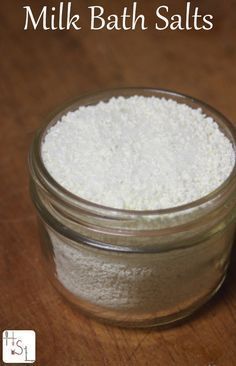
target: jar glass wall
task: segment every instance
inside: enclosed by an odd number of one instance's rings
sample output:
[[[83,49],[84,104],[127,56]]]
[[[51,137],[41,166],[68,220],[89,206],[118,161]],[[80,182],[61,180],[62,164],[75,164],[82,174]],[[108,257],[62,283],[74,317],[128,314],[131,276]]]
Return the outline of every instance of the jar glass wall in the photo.
[[[29,161],[32,198],[38,213],[42,245],[46,266],[49,276],[53,283],[66,298],[75,304],[83,311],[99,319],[126,326],[147,326],[158,325],[175,321],[188,315],[209,299],[219,288],[225,277],[234,235],[236,210],[236,171],[235,167],[227,180],[217,189],[209,195],[189,204],[171,209],[146,211],[119,210],[92,203],[72,194],[58,184],[47,171],[41,158],[41,146],[48,128],[59,120],[62,115],[83,105],[95,104],[102,100],[107,101],[113,96],[121,96],[128,97],[134,95],[165,97],[195,108],[201,108],[205,114],[212,117],[226,136],[230,139],[235,151],[235,128],[219,113],[203,103],[182,95],[161,90],[139,89],[132,89],[113,90],[82,98],[62,109],[37,133],[31,148]]]

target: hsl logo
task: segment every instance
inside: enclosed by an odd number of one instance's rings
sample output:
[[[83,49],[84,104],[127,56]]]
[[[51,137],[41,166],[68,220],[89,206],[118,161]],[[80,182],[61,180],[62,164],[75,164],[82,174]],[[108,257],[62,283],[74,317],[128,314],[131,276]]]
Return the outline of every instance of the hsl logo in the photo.
[[[36,333],[32,330],[5,330],[2,335],[2,357],[4,363],[34,363],[36,359]]]

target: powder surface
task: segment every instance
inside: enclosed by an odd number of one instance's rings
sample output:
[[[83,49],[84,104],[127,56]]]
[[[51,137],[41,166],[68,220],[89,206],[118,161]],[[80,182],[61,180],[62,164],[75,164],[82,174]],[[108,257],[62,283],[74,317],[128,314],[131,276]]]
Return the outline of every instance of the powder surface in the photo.
[[[65,188],[80,197],[99,204],[116,208],[139,210],[169,208],[192,202],[210,193],[225,181],[231,172],[235,162],[235,154],[231,143],[211,117],[204,115],[200,109],[193,109],[186,105],[162,98],[152,97],[133,96],[128,98],[120,97],[110,99],[107,103],[101,102],[94,106],[81,107],[73,112],[69,112],[48,130],[42,145],[42,158],[47,169],[53,178]]]

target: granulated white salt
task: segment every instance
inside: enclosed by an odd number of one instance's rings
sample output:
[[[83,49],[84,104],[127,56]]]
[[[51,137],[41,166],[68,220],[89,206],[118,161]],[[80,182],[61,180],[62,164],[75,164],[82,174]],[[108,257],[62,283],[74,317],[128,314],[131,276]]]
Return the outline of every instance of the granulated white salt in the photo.
[[[127,98],[121,97],[110,99],[107,103],[101,102],[96,105],[83,107],[62,117],[56,124],[49,129],[42,145],[42,157],[47,169],[57,182],[68,190],[84,199],[100,204],[116,208],[139,210],[169,208],[192,202],[208,194],[225,181],[232,171],[235,161],[234,151],[230,142],[220,130],[218,126],[211,117],[207,117],[200,109],[193,109],[186,105],[162,98],[152,97],[135,96]]]

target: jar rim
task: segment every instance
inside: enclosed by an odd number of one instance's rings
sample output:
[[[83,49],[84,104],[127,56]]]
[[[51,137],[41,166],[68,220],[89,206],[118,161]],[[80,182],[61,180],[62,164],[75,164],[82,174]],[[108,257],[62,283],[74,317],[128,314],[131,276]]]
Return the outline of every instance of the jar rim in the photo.
[[[47,120],[43,127],[38,130],[32,143],[29,156],[29,165],[32,178],[38,182],[55,197],[64,201],[75,208],[82,208],[92,212],[100,212],[109,217],[115,216],[123,217],[132,216],[133,218],[159,216],[182,213],[184,211],[196,208],[214,200],[219,195],[230,187],[236,185],[236,130],[234,125],[222,114],[213,107],[198,99],[181,93],[164,89],[141,87],[128,87],[124,88],[117,88],[109,89],[89,94],[83,95],[69,102],[52,114]],[[197,200],[181,205],[164,209],[140,210],[132,210],[115,208],[99,204],[85,199],[72,193],[57,182],[48,171],[41,156],[41,148],[44,137],[48,128],[59,120],[59,118],[69,111],[77,109],[79,106],[95,104],[103,100],[108,100],[113,97],[123,96],[125,97],[134,95],[154,96],[191,103],[195,107],[200,108],[212,115],[216,116],[222,122],[221,128],[228,132],[235,154],[235,160],[233,169],[227,179],[213,191]]]

